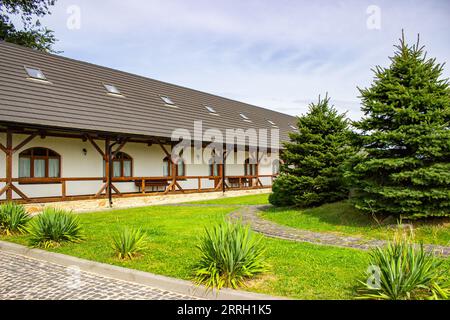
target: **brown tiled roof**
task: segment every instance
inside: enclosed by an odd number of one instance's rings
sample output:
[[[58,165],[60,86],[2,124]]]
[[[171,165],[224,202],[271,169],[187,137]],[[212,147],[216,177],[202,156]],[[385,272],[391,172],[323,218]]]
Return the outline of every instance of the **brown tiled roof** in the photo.
[[[0,122],[48,126],[71,129],[100,131],[114,133],[159,137],[171,137],[172,131],[177,128],[193,129],[193,121],[203,120],[203,129],[216,128],[221,130],[241,128],[245,130],[251,128],[272,128],[266,120],[271,120],[279,126],[281,139],[286,141],[288,132],[293,130],[288,126],[295,123],[295,117],[225,98],[191,89],[75,60],[56,55],[44,53],[4,42],[0,42]],[[41,69],[49,83],[29,79],[23,66]],[[112,84],[119,89],[123,97],[107,94],[103,84]],[[177,108],[167,106],[161,99],[160,95],[167,96],[176,104]],[[220,116],[210,115],[205,108],[207,105],[213,107]],[[251,119],[252,123],[244,122],[238,113],[243,113]]]

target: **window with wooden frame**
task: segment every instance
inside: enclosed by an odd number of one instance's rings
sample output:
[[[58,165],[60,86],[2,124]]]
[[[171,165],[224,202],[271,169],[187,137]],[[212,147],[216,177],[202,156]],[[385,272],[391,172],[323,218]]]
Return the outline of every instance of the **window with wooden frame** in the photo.
[[[163,160],[163,175],[164,177],[168,177],[172,176],[172,162],[170,157],[166,156]],[[180,158],[176,166],[176,176],[185,176],[186,174],[186,170],[185,163],[182,158]]]
[[[275,175],[279,175],[280,173],[281,161],[279,159],[275,159],[272,163],[272,174]]]
[[[133,173],[133,161],[131,157],[127,154],[122,152],[118,152],[112,161],[112,167],[109,169],[113,171],[111,175],[113,178],[117,178],[132,177]],[[103,161],[103,177],[104,175],[105,177],[106,173],[105,161]]]
[[[212,176],[219,177],[221,173],[220,172],[220,164],[215,163],[212,161],[209,166],[209,175]]]
[[[247,176],[255,176],[257,173],[257,165],[256,163],[252,163],[251,164],[250,159],[246,159],[244,165],[244,175]]]
[[[117,178],[132,177],[133,171],[133,161],[131,157],[127,154],[123,152],[118,152],[112,161],[112,176],[113,178]]]
[[[24,151],[19,154],[19,178],[61,178],[61,158],[59,154],[49,149],[40,147],[31,148]]]

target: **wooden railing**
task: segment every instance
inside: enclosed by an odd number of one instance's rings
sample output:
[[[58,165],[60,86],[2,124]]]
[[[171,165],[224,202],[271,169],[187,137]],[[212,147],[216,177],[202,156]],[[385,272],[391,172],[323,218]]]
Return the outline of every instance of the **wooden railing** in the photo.
[[[105,187],[106,177],[61,177],[59,178],[13,178],[10,180],[14,183],[34,185],[57,184],[61,184],[61,195],[52,197],[51,199],[59,198],[63,200],[69,198],[83,197],[96,198],[100,198],[106,196],[106,191]],[[217,191],[221,190],[215,182],[214,188],[203,188],[202,180],[215,180],[223,183],[221,176],[199,176],[179,176],[175,177],[169,176],[161,176],[157,177],[153,176],[135,177],[116,177],[111,179],[112,187],[116,197],[123,194],[113,185],[114,183],[135,182],[139,181],[141,184],[140,192],[127,193],[127,195],[133,194],[137,195],[142,194],[156,194],[155,192],[151,193],[146,193],[146,181],[164,181],[177,183],[178,191],[174,184],[170,189],[166,189],[163,193],[176,192],[204,192]],[[226,176],[225,182],[225,188],[229,190],[250,189],[263,188],[270,187],[277,175],[234,175],[232,176]],[[79,195],[67,195],[67,182],[87,182],[89,181],[98,181],[102,182],[103,186],[95,195],[91,194]],[[189,180],[197,180],[197,188],[183,189],[178,182],[184,182]],[[263,178],[270,178],[270,185],[264,185],[261,180]],[[238,185],[234,188],[229,181],[237,182]],[[23,197],[25,201],[31,200],[37,198]],[[0,178],[0,182],[7,182],[7,178]],[[39,198],[44,202],[46,198]]]

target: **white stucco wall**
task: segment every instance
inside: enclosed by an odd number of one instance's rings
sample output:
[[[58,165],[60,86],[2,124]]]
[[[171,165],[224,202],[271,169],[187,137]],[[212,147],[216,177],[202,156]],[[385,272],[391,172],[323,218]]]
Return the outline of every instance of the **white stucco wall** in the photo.
[[[13,178],[18,178],[18,171],[19,153],[29,148],[38,147],[48,148],[61,155],[61,177],[103,177],[103,161],[101,156],[88,140],[84,142],[80,139],[49,137],[44,138],[36,137],[13,156]],[[138,177],[163,176],[163,161],[165,154],[158,144],[150,146],[143,143],[127,143],[121,151],[131,156],[133,160],[133,176]],[[51,184],[35,185],[14,183],[17,187],[29,197],[44,197],[61,196],[61,184]],[[96,181],[69,181],[66,185],[66,196],[95,194],[103,184],[102,180]],[[209,176],[209,164],[186,164],[186,176]],[[244,175],[244,169],[243,164],[226,164],[226,175]],[[137,192],[138,189],[133,182],[116,183],[113,184],[122,192]],[[195,189],[199,186],[197,179],[178,182],[183,189]],[[259,174],[272,174],[272,164],[263,161],[259,168]],[[5,154],[0,151],[0,178],[5,178]],[[202,188],[214,188],[214,180],[202,179]],[[13,137],[13,146],[17,145],[27,137],[26,135],[15,135]],[[6,146],[6,133],[0,133],[0,142]],[[263,185],[270,185],[270,178],[262,178]],[[104,141],[96,141],[100,148],[104,149]],[[13,198],[20,198],[14,192]],[[84,149],[88,150],[86,154],[82,153]],[[1,189],[6,183],[0,183]],[[0,198],[5,199],[5,193]],[[166,147],[169,152],[170,147]]]

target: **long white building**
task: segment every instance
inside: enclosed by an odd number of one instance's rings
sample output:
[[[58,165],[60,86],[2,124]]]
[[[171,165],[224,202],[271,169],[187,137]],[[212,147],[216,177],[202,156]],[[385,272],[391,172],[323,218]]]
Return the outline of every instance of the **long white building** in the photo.
[[[33,50],[4,42],[0,42],[0,200],[17,200],[25,202],[45,202],[67,200],[177,193],[221,191],[269,187],[278,174],[279,162],[278,157],[283,141],[288,140],[288,132],[296,130],[294,117],[229,99],[99,66]]]

